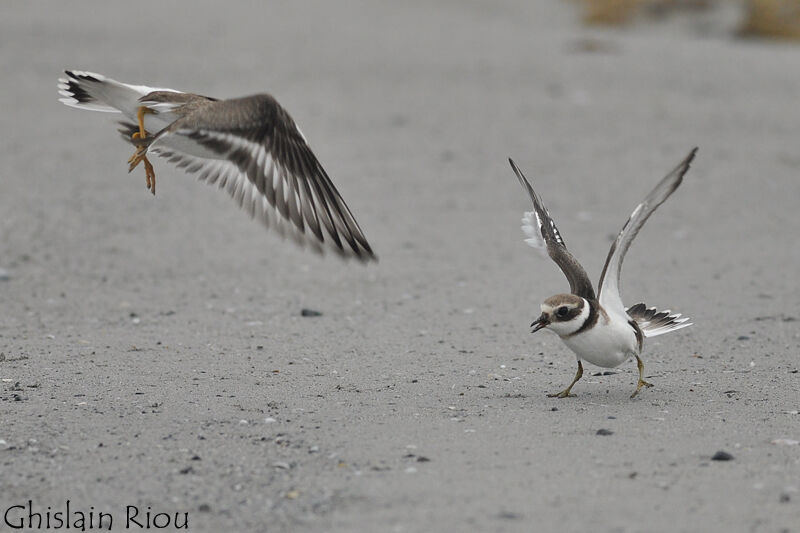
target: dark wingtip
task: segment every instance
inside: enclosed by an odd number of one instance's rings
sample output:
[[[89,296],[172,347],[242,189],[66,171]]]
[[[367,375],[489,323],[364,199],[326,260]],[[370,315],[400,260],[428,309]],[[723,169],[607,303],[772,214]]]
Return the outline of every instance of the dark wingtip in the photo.
[[[530,185],[521,170],[516,164],[510,156],[508,160],[511,167],[518,179],[520,183],[524,188],[528,189],[531,194],[532,199],[533,197],[533,191],[529,189],[531,188]]]
[[[370,247],[369,247],[356,253],[355,256],[361,264],[366,265],[372,262],[378,263],[378,256],[374,253]]]
[[[687,169],[690,165],[694,159],[699,149],[699,147],[695,146],[690,152],[688,156],[686,158],[684,162],[685,165]]]
[[[683,176],[687,173],[699,149],[696,145],[679,165],[676,170],[678,170],[680,175],[679,177],[678,184],[682,181]]]

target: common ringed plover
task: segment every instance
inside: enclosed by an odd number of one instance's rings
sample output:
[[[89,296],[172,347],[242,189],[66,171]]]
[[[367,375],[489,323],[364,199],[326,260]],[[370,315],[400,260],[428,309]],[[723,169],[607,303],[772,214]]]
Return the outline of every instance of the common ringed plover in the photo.
[[[567,249],[558,229],[541,199],[513,160],[509,159],[512,168],[533,202],[534,210],[523,214],[522,229],[529,245],[547,253],[563,272],[569,283],[571,293],[551,296],[541,304],[541,314],[531,325],[533,332],[546,328],[556,333],[577,356],[578,366],[574,380],[562,391],[547,396],[562,398],[573,396],[570,391],[583,374],[582,359],[601,367],[614,368],[632,356],[636,357],[639,373],[638,385],[630,398],[635,397],[643,387],[652,387],[643,378],[644,365],[640,357],[644,339],[677,330],[691,325],[687,318],[668,310],[660,312],[641,303],[626,308],[621,300],[619,286],[622,263],[625,255],[639,231],[650,216],[679,186],[696,153],[695,147],[685,159],[654,188],[635,209],[611,246],[599,281],[597,295],[585,270]]]

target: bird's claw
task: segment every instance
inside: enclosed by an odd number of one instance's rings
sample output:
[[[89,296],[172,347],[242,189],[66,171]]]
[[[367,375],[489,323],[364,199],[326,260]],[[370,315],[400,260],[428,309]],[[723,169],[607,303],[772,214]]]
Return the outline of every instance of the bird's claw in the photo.
[[[155,196],[156,188],[156,184],[154,168],[146,156],[147,150],[147,133],[144,127],[144,115],[153,112],[142,105],[138,110],[137,114],[139,129],[130,136],[137,148],[133,155],[128,160],[130,173],[140,162],[144,162],[146,181],[146,188]]]
[[[631,398],[635,398],[643,387],[649,388],[654,386],[650,383],[643,380],[644,379],[639,379],[636,390],[634,392],[630,397]]]
[[[547,397],[554,398],[561,398],[576,397],[576,394],[574,394],[570,393],[570,389],[566,389],[558,393],[555,393],[547,394]]]
[[[146,156],[146,149],[139,147],[128,161],[129,165],[129,172],[131,172],[137,167],[140,162],[144,163],[146,180],[146,187],[154,196],[156,184],[154,168]]]

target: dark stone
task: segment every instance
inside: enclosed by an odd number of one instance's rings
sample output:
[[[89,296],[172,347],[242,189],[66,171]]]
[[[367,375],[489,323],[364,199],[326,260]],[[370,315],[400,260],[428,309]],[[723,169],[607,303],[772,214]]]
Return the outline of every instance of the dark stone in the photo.
[[[717,461],[730,461],[734,459],[733,455],[727,452],[723,451],[717,451],[711,458],[712,460]]]
[[[602,429],[597,430],[596,435],[601,436],[608,436],[613,435],[614,432],[608,429],[600,428]]]
[[[301,309],[301,316],[306,317],[315,317],[322,316],[322,312],[306,308]]]

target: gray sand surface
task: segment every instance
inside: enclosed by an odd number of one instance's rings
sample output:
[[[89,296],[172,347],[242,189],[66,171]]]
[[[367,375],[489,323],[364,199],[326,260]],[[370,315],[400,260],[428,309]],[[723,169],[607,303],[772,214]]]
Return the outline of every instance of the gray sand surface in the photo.
[[[565,1],[319,2],[6,2],[0,9],[0,423],[0,511],[32,501],[35,511],[93,508],[113,515],[113,530],[125,530],[125,507],[189,515],[189,531],[800,531],[800,444],[800,317],[800,47],[735,39],[726,32],[727,17],[697,23],[687,16],[616,31],[581,28],[574,3]],[[311,254],[269,233],[241,213],[227,196],[157,159],[158,196],[145,192],[143,172],[125,173],[130,148],[117,137],[110,115],[68,109],[57,101],[56,80],[63,68],[87,69],[125,81],[229,97],[269,91],[293,114],[381,258],[369,267]],[[647,341],[643,357],[652,387],[631,401],[636,375],[633,361],[607,376],[591,365],[568,401],[546,398],[571,380],[576,360],[556,336],[527,333],[541,300],[568,287],[559,270],[523,244],[518,219],[530,205],[505,160],[511,155],[533,180],[572,250],[596,280],[612,238],[642,196],[696,144],[701,150],[681,189],[652,217],[627,257],[623,278],[624,300],[678,310],[694,318],[695,327]],[[733,454],[733,461],[711,461],[717,450]],[[302,308],[319,310],[322,317],[301,317]]]

